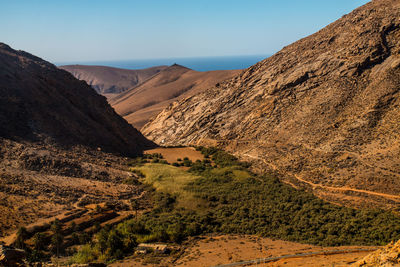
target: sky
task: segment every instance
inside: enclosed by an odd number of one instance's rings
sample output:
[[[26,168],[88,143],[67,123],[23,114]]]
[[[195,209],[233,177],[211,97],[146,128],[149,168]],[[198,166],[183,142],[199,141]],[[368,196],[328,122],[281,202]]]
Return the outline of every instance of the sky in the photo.
[[[162,58],[249,55],[271,55],[285,46],[318,30],[369,1],[364,0],[187,0],[10,0],[0,0],[0,40],[15,49],[24,50],[52,62],[71,62]]]

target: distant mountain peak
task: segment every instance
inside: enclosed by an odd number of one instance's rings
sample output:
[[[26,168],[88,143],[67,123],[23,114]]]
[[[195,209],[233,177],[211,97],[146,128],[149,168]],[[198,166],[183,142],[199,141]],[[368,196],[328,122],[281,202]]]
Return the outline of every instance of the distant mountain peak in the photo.
[[[191,69],[182,65],[175,63],[170,66],[169,67],[170,69],[174,69],[179,68],[184,69],[191,70]]]

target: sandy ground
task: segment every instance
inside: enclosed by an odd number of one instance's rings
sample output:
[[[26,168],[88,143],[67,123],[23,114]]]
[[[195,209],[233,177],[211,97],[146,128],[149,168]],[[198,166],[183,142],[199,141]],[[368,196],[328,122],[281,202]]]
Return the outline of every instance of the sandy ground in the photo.
[[[179,158],[183,160],[184,157],[187,157],[194,162],[197,160],[203,160],[204,156],[200,151],[196,151],[195,148],[191,147],[184,147],[180,148],[158,148],[144,151],[145,154],[161,153],[163,155],[164,159],[171,163],[177,162],[178,157]]]
[[[175,261],[172,257],[163,260],[160,264],[151,264],[149,259],[142,260],[148,264],[140,263],[137,259],[130,259],[110,265],[115,267],[136,266],[186,266],[190,267],[203,266],[213,266],[249,260],[302,253],[349,249],[367,248],[376,249],[369,247],[357,247],[353,246],[341,247],[323,247],[271,239],[252,236],[221,235],[213,237],[205,237],[189,241],[183,245],[184,252]],[[254,266],[345,266],[362,258],[371,252],[366,250],[365,252],[345,253],[330,255],[323,255],[285,259],[265,264],[254,264]]]

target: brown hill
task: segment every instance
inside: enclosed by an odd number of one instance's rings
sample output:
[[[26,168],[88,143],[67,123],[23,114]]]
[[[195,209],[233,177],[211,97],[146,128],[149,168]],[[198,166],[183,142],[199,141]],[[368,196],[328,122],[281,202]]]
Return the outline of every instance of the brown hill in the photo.
[[[152,146],[151,142],[144,138],[140,133],[114,112],[104,97],[99,95],[85,82],[77,80],[69,73],[37,57],[22,51],[16,51],[4,44],[0,43],[0,137],[16,140],[40,141],[45,143],[67,145],[65,146],[82,145],[93,147],[101,147],[104,151],[116,152],[131,155],[140,153],[144,147]]]
[[[153,116],[160,112],[172,102],[192,95],[200,92],[220,82],[230,78],[239,73],[239,70],[228,70],[201,72],[195,71],[179,65],[175,64],[163,70],[147,81],[142,84],[123,93],[110,100],[110,104],[115,108],[116,112],[125,118],[131,124],[138,128],[142,127]]]
[[[167,67],[168,66],[159,66],[143,69],[134,70],[124,69],[102,66],[74,65],[66,65],[58,67],[69,72],[77,78],[77,79],[86,81],[90,85],[100,94],[104,95],[107,97],[111,97],[126,90],[136,86],[142,83]]]
[[[171,144],[211,144],[223,147],[248,160],[258,162],[262,170],[271,169],[282,173],[285,181],[294,185],[313,189],[315,194],[329,200],[355,206],[367,203],[398,208],[400,197],[400,101],[399,97],[400,81],[400,6],[399,0],[382,0],[370,2],[321,30],[284,48],[273,56],[247,69],[234,78],[199,94],[171,105],[142,129],[143,134],[158,143]]]

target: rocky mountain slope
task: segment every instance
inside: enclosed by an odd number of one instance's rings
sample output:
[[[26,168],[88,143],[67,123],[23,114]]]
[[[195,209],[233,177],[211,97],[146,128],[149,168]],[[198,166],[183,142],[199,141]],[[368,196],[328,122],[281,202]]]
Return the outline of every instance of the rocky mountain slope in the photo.
[[[260,171],[274,170],[282,174],[282,179],[296,187],[311,188],[316,195],[331,201],[353,206],[373,205],[398,209],[400,202],[400,97],[400,2],[396,0],[376,0],[366,4],[314,34],[289,45],[271,57],[247,69],[232,79],[194,96],[173,103],[142,129],[143,134],[158,143],[173,145],[184,144],[217,145],[235,153],[239,157],[259,163]]]
[[[126,183],[136,177],[127,171],[127,158],[120,155],[133,156],[142,153],[143,149],[155,146],[117,114],[107,102],[105,97],[99,95],[86,82],[77,80],[69,73],[37,57],[22,51],[16,51],[0,42],[0,237],[4,237],[20,226],[32,223],[46,223],[58,216],[66,218],[85,209],[83,205],[94,203],[111,203],[118,209],[126,209],[129,198],[141,198],[143,190],[138,186]]]
[[[19,141],[42,142],[48,144],[55,144],[66,146],[82,145],[96,148],[100,147],[103,151],[115,152],[130,155],[138,154],[145,148],[153,145],[114,111],[109,105],[104,97],[97,94],[86,82],[77,80],[69,73],[37,57],[22,51],[16,51],[4,44],[0,43],[0,137]]]
[[[226,70],[202,72],[195,71],[179,65],[175,64],[160,72],[142,84],[124,92],[116,97],[109,100],[110,104],[114,107],[116,111],[135,127],[140,128],[153,116],[160,112],[172,102],[198,93],[218,83],[228,79],[239,73],[239,70]]]
[[[168,66],[158,66],[150,68],[134,70],[116,68],[104,66],[73,65],[58,66],[58,67],[71,73],[77,79],[86,81],[90,85],[99,93],[107,97],[112,97],[126,90],[136,86],[142,83],[167,67]]]

